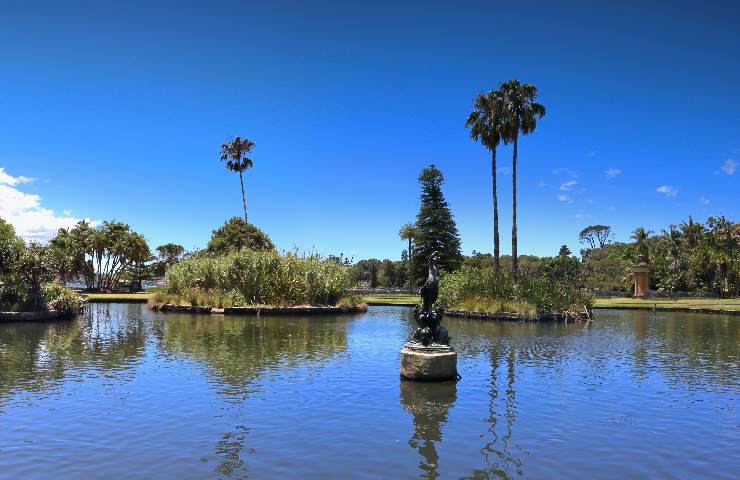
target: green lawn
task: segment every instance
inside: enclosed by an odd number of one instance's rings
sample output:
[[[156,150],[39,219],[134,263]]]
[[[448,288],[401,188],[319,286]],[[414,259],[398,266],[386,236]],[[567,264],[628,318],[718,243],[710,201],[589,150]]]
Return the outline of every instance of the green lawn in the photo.
[[[391,294],[375,294],[373,295],[367,295],[363,296],[363,300],[369,305],[377,304],[412,305],[420,302],[419,296],[415,295]]]
[[[666,299],[659,298],[639,299],[618,297],[616,298],[596,298],[594,306],[598,307],[606,308],[611,307],[635,307],[650,308],[654,307],[663,308],[671,308],[708,309],[732,311],[740,311],[740,299],[688,298]]]
[[[141,293],[81,293],[82,296],[93,302],[109,302],[113,303],[118,302],[147,302],[154,294],[143,292]]]

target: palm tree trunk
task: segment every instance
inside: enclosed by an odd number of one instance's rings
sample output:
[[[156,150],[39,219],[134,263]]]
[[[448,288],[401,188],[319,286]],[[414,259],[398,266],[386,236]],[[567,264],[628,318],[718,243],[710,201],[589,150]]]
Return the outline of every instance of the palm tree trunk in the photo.
[[[494,211],[493,216],[494,255],[494,269],[495,277],[498,278],[500,273],[500,259],[499,236],[498,211],[497,196],[497,175],[496,152],[495,146],[491,151],[492,153],[492,183],[493,207]]]
[[[241,189],[243,204],[245,224],[245,243],[247,250],[249,247],[249,233],[248,228],[247,211],[245,195],[242,171],[239,172],[240,177]]]
[[[517,246],[518,242],[517,233],[517,195],[516,191],[517,175],[518,136],[518,132],[516,132],[514,136],[513,148],[512,185],[512,256],[511,277],[514,282],[518,282],[518,265]]]
[[[413,273],[412,252],[412,240],[410,236],[408,240],[409,242],[408,254],[409,272],[409,289],[413,289]]]

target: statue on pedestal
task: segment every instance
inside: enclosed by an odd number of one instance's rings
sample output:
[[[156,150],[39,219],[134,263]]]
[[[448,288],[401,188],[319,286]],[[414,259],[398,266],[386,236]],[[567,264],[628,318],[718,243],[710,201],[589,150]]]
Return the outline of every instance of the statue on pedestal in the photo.
[[[420,312],[418,304],[414,309],[413,314],[418,326],[412,335],[409,341],[410,344],[420,344],[424,346],[437,345],[449,345],[449,336],[447,330],[440,325],[443,317],[444,312],[442,308],[432,309],[438,297],[439,291],[439,280],[438,271],[436,263],[439,256],[438,252],[433,252],[430,256],[428,266],[428,278],[420,290],[420,295],[422,299],[422,309]]]

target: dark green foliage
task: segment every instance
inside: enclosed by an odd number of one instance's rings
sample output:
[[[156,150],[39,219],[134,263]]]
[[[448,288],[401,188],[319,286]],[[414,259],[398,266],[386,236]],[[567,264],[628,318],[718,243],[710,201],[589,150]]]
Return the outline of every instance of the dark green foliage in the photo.
[[[399,261],[372,259],[360,260],[351,267],[350,274],[351,284],[354,286],[370,288],[404,288],[407,284],[407,261],[403,258]]]
[[[51,246],[45,247],[35,242],[26,246],[22,239],[16,237],[13,227],[0,218],[0,311],[37,311],[53,309],[70,314],[77,314],[82,307],[82,300],[76,293],[60,284],[52,283],[59,269],[55,262],[55,255]]]
[[[583,266],[579,259],[573,256],[560,255],[555,257],[549,257],[543,258],[537,267],[533,277],[547,280],[553,282],[563,282],[575,287],[584,287]]]
[[[171,266],[179,262],[185,253],[185,248],[181,245],[173,243],[169,243],[158,246],[156,249],[158,256],[158,261],[151,266],[151,273],[153,276],[162,277]]]
[[[586,285],[591,289],[601,291],[622,292],[626,294],[632,294],[632,279],[631,268],[634,262],[630,259],[632,247],[623,243],[612,243],[603,247],[592,250],[583,259]]]
[[[673,225],[659,234],[651,236],[651,232],[641,227],[634,230],[631,244],[615,243],[591,250],[585,258],[586,282],[589,287],[600,290],[619,290],[631,295],[633,278],[631,268],[635,263],[642,262],[651,264],[651,288],[664,292],[695,292],[720,296],[737,296],[740,292],[740,225],[723,217],[708,217],[706,224],[697,223],[691,218],[679,225]]]
[[[421,205],[416,224],[417,234],[413,253],[415,260],[414,264],[415,284],[423,283],[427,276],[428,260],[433,251],[439,252],[439,268],[444,271],[453,272],[461,265],[462,259],[459,234],[449,206],[445,199],[441,188],[444,178],[442,172],[433,165],[422,171],[419,177],[419,182],[422,188]]]
[[[212,232],[212,235],[206,249],[208,253],[219,255],[225,255],[233,252],[242,250],[247,244],[247,238],[244,234],[245,230],[249,229],[249,235],[248,240],[250,249],[259,251],[264,250],[274,250],[275,247],[268,235],[252,224],[247,225],[244,220],[238,217],[233,217],[228,220],[220,227]]]
[[[564,244],[564,245],[561,246],[559,250],[558,256],[563,256],[568,257],[572,255],[572,253],[568,246]]]
[[[9,274],[20,257],[24,248],[24,244],[22,240],[16,236],[14,228],[0,217],[0,282],[3,282],[3,276]]]
[[[70,278],[80,276],[84,278],[88,289],[111,290],[123,279],[129,280],[135,288],[140,285],[148,261],[152,259],[151,252],[145,239],[142,235],[132,231],[127,224],[114,221],[106,221],[94,228],[88,222],[82,221],[69,230],[60,229],[58,233],[50,242],[50,252],[57,277],[64,282]]]
[[[692,218],[678,226],[671,225],[667,230],[643,243],[650,246],[643,248],[642,256],[647,249],[652,267],[651,278],[654,288],[663,291],[699,291],[725,297],[740,295],[740,225],[721,216],[708,218],[705,225],[695,223]]]

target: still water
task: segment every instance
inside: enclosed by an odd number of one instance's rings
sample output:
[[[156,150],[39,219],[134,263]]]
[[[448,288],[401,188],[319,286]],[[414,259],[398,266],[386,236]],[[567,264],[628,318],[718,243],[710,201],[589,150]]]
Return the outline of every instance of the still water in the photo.
[[[517,324],[445,319],[459,356],[460,383],[434,384],[400,383],[398,376],[399,349],[414,325],[406,307],[372,307],[365,315],[300,318],[213,317],[155,313],[135,304],[92,304],[86,314],[73,322],[46,324],[0,324],[0,478],[177,478],[479,478],[737,478],[740,471],[740,418],[737,411],[740,388],[740,317],[600,310],[591,324]]]

